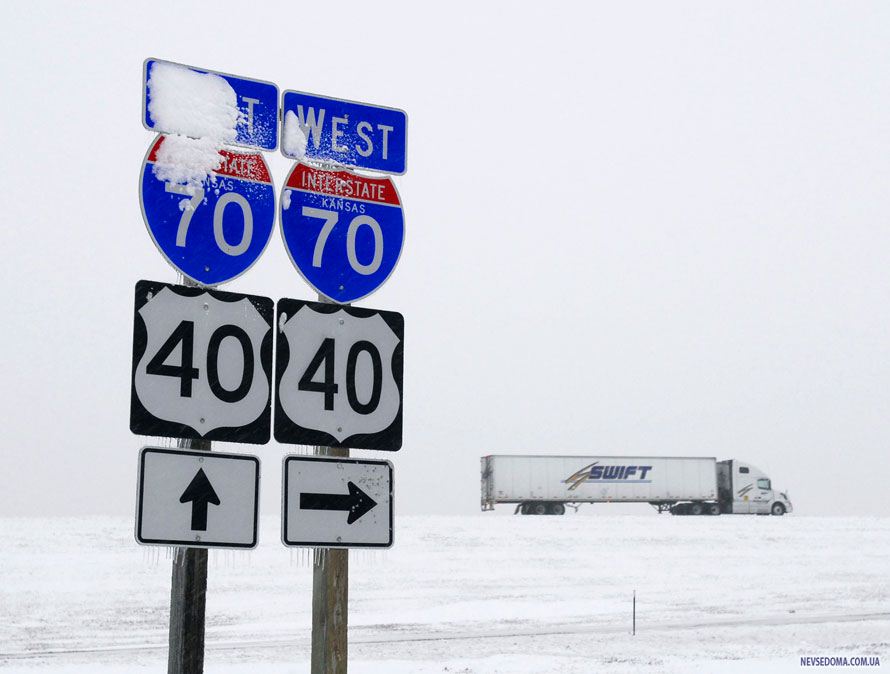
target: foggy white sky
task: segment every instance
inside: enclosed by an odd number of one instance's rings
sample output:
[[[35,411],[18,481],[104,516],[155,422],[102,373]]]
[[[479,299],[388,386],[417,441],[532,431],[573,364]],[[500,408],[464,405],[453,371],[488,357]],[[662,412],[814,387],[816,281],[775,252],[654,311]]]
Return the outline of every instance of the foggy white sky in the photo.
[[[141,160],[154,136],[140,124],[142,61],[150,56],[272,81],[287,88],[399,107],[409,112],[408,174],[396,180],[405,205],[407,241],[399,266],[384,287],[359,305],[401,311],[406,319],[404,448],[394,460],[399,513],[471,513],[479,510],[479,456],[488,453],[609,453],[702,455],[745,459],[769,472],[776,486],[788,489],[798,514],[890,514],[887,487],[890,441],[890,222],[890,6],[880,2],[761,3],[440,3],[245,3],[208,3],[5,3],[0,11],[0,72],[2,76],[2,347],[0,515],[132,513],[140,438],[128,432],[133,286],[141,278],[173,282],[175,274],[155,249],[141,219],[137,187]],[[289,261],[277,233],[257,265],[225,289],[273,297],[314,298]],[[263,513],[277,511],[282,444],[219,446],[263,459]],[[278,193],[291,162],[268,154]]]

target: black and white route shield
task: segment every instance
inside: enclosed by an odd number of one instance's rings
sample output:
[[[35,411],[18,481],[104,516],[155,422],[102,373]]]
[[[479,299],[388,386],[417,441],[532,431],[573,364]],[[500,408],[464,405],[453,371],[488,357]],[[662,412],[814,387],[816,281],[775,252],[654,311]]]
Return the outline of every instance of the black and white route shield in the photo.
[[[400,313],[288,299],[281,299],[277,306],[276,395],[274,434],[277,442],[395,451],[402,446],[403,374],[404,319]]]
[[[136,434],[263,444],[269,441],[271,426],[272,323],[273,301],[268,298],[148,281],[136,283],[133,352],[130,428]]]

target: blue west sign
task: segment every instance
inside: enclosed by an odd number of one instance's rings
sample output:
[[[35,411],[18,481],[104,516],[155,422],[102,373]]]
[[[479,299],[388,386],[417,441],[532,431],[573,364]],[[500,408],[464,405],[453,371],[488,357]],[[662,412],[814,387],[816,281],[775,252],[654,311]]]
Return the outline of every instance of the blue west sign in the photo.
[[[278,87],[273,83],[231,75],[224,73],[174,64],[200,74],[214,74],[225,80],[235,92],[240,113],[240,118],[236,126],[236,136],[235,143],[242,146],[271,151],[278,147]],[[144,64],[143,75],[143,125],[148,129],[164,133],[176,133],[178,129],[164,128],[150,114],[151,92],[149,85],[155,64],[169,64],[169,62],[152,59],[147,59]]]
[[[407,115],[403,110],[293,91],[285,91],[283,97],[282,119],[288,124],[288,113],[293,113],[291,118],[302,128],[307,137],[305,158],[332,162],[342,165],[400,175],[406,173]],[[281,147],[286,156],[297,159],[302,159],[286,153]]]

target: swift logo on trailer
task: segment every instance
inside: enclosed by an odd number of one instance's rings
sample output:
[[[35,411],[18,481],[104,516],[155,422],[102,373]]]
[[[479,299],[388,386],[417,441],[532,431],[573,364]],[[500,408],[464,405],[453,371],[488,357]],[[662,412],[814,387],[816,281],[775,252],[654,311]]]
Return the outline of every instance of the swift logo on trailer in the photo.
[[[600,465],[598,461],[586,466],[567,478],[563,482],[571,485],[568,490],[576,490],[583,482],[616,483],[624,482],[641,483],[651,483],[651,479],[647,479],[647,475],[653,468],[652,466],[634,465]]]

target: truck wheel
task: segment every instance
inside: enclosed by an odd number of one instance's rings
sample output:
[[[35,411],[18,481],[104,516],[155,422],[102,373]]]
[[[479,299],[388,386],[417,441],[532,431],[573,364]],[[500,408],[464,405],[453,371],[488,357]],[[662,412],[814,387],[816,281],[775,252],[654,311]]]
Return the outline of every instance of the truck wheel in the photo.
[[[532,505],[531,510],[532,514],[537,515],[543,515],[547,514],[547,504],[543,503],[536,503]]]
[[[553,515],[564,515],[565,511],[565,506],[561,503],[550,503],[549,513]]]
[[[771,514],[775,516],[783,516],[785,513],[785,506],[781,503],[774,503],[771,509]]]
[[[721,515],[720,505],[715,503],[709,505],[708,510],[708,514],[712,516]]]
[[[522,515],[529,515],[530,513],[530,504],[528,503],[522,503],[520,507],[520,511]]]
[[[692,503],[690,510],[690,514],[695,516],[699,516],[703,514],[704,509],[701,503]]]

